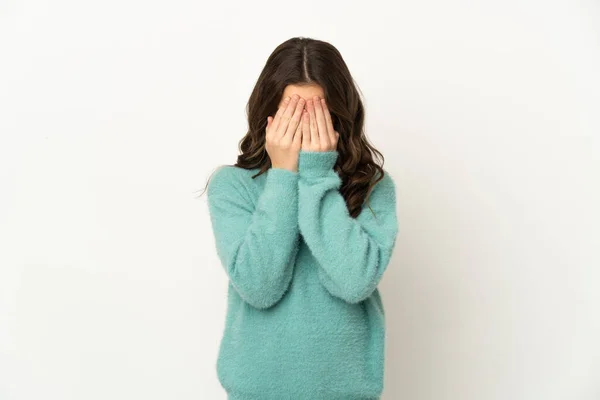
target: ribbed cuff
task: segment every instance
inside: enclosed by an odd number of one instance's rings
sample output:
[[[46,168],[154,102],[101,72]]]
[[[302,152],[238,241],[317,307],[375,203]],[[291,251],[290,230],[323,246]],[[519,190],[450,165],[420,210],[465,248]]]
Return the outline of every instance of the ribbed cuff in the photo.
[[[301,176],[319,177],[326,176],[329,171],[334,167],[338,157],[338,150],[324,151],[306,151],[300,150],[299,157],[298,169]]]
[[[275,181],[279,183],[285,184],[289,183],[290,184],[296,184],[299,177],[298,173],[287,169],[281,168],[274,168],[272,167],[268,169],[267,175],[267,179]]]
[[[281,234],[292,233],[296,231],[298,224],[297,218],[298,210],[298,187],[299,173],[281,168],[268,168],[264,189],[261,194],[256,207],[264,213],[268,213],[273,223],[264,228],[266,233],[274,233],[273,230],[277,230]]]

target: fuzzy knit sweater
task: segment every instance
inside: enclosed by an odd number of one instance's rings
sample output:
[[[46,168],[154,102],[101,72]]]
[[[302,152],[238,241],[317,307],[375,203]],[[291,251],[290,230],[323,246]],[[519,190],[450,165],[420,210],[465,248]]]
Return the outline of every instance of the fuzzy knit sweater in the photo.
[[[218,378],[230,400],[379,400],[383,390],[385,324],[383,304],[377,287],[390,260],[398,232],[395,185],[387,171],[371,192],[369,206],[365,203],[358,218],[351,217],[339,189],[342,182],[334,167],[338,157],[338,151],[314,152],[300,150],[297,172],[274,167],[254,179],[259,170],[227,166],[219,167],[208,183],[208,204],[217,253],[229,279],[226,320],[216,366]]]

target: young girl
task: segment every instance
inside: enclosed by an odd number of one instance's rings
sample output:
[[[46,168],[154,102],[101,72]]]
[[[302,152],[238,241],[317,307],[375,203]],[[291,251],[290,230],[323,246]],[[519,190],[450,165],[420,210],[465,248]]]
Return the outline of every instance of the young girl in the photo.
[[[369,144],[363,130],[364,108],[350,72],[338,50],[329,43],[306,38],[293,38],[278,46],[269,57],[249,99],[248,108],[249,131],[240,143],[241,152],[235,165],[222,166],[215,171],[207,186],[208,203],[218,256],[229,278],[227,316],[216,367],[219,380],[231,400],[356,400],[379,399],[383,389],[385,325],[383,304],[377,287],[390,260],[398,232],[395,185],[387,171],[374,162],[374,155],[384,156]]]

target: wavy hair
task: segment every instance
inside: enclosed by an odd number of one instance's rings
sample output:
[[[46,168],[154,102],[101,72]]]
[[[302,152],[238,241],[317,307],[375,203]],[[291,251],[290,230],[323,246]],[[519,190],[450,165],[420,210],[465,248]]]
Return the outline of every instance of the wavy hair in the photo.
[[[234,166],[247,169],[260,169],[254,178],[266,172],[272,165],[265,147],[265,133],[268,115],[275,116],[285,88],[289,85],[321,85],[331,115],[334,129],[340,134],[337,149],[339,155],[334,168],[342,182],[339,193],[344,197],[350,216],[355,218],[360,214],[363,203],[367,202],[372,189],[384,176],[384,157],[367,139],[364,130],[365,111],[359,89],[339,51],[328,42],[304,37],[294,37],[278,45],[268,58],[250,96],[246,109],[248,120],[248,131],[238,144],[241,151]],[[381,164],[375,162],[376,157]]]

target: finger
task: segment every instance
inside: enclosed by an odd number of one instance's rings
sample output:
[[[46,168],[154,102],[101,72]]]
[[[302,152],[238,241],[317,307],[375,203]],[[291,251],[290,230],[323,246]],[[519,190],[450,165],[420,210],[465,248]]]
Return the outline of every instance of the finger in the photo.
[[[273,117],[269,116],[267,118],[267,125],[265,129],[266,135],[266,137],[269,137],[269,133],[272,123],[272,118]]]
[[[301,144],[303,149],[308,150],[309,147],[311,142],[310,143],[311,138],[310,127],[310,119],[309,112],[305,110],[304,111],[302,117],[302,125],[301,123],[302,129],[302,144]]]
[[[326,123],[320,99],[316,96],[315,105],[315,110],[319,140],[319,149],[327,148],[329,145],[329,136],[328,136]]]
[[[286,131],[285,136],[285,140],[291,143],[293,139],[294,134],[301,122],[302,111],[304,107],[305,100],[301,97],[297,102],[294,112],[291,118]]]
[[[288,95],[284,100],[282,104],[278,109],[278,110],[273,120],[272,125],[272,132],[276,132],[278,128],[280,123],[281,117],[286,109],[291,99]]]
[[[278,125],[277,133],[275,134],[277,138],[282,138],[286,134],[289,124],[294,113],[295,112],[298,101],[301,98],[295,93],[291,98],[291,99],[281,117],[279,127]]]
[[[317,124],[316,115],[314,106],[315,102],[313,99],[308,105],[309,121],[310,134],[309,137],[309,142],[310,146],[319,144],[319,140]]]
[[[292,143],[292,145],[294,149],[298,149],[301,144],[302,138],[302,136],[303,122],[299,123],[294,135]],[[304,118],[303,119],[304,111],[300,117],[302,121]]]
[[[299,136],[299,132],[301,129],[301,125],[300,123],[296,124],[296,129],[292,131],[293,122],[296,117],[294,115],[291,120],[285,135],[281,139],[280,143],[286,147],[291,147],[296,141],[296,136]],[[297,118],[301,120],[301,116]]]
[[[321,101],[326,122],[327,130],[331,144],[335,143],[336,138],[331,116],[330,112],[327,106],[326,101],[327,100],[323,99]]]

